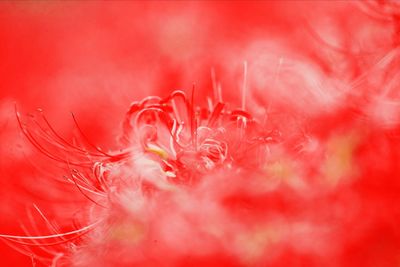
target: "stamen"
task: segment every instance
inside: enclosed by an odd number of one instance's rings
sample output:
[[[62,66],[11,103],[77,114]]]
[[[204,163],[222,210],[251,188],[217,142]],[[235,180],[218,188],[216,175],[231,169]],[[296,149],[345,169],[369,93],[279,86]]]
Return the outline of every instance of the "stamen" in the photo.
[[[243,66],[243,79],[242,96],[242,104],[241,106],[242,110],[245,110],[246,106],[246,100],[247,82],[247,61],[244,61]]]

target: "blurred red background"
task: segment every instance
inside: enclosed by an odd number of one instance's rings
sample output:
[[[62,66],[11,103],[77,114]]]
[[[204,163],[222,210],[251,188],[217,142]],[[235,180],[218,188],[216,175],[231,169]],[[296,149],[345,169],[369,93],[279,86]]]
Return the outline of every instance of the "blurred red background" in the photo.
[[[268,52],[312,61],[322,69],[325,75],[340,75],[346,82],[359,75],[362,71],[346,66],[331,65],[339,62],[346,64],[339,56],[326,53],[308,30],[309,24],[316,26],[327,39],[343,45],[346,36],[358,40],[366,36],[383,50],[394,44],[377,39],[391,40],[393,30],[370,22],[354,5],[343,2],[239,2],[210,1],[188,2],[127,2],[33,2],[0,2],[0,201],[0,233],[21,233],[19,219],[23,217],[26,206],[44,200],[24,192],[26,186],[40,182],[41,174],[32,165],[30,161],[35,153],[20,134],[14,110],[14,103],[23,114],[42,108],[54,127],[67,137],[73,124],[70,112],[75,113],[81,126],[92,141],[106,149],[114,147],[123,116],[130,103],[151,94],[163,95],[175,89],[189,89],[195,82],[198,96],[211,88],[210,69],[215,68],[228,99],[237,97],[241,81],[242,61],[248,60],[255,85],[263,74],[253,65]],[[326,259],[321,262],[331,261],[332,266],[366,266],[363,258],[371,258],[371,266],[396,266],[400,264],[398,223],[399,183],[391,179],[398,176],[398,139],[383,139],[378,130],[374,139],[362,148],[367,151],[363,160],[371,165],[385,157],[387,165],[372,170],[369,176],[351,189],[364,194],[360,204],[367,207],[358,219],[362,222],[369,218],[374,221],[363,233],[353,236],[351,228],[358,227],[357,220],[348,225],[349,239],[338,258]],[[318,266],[318,255],[302,255],[288,249],[275,266]],[[0,242],[1,266],[31,266],[31,260]],[[313,117],[310,125],[323,133],[330,123],[339,125],[348,119],[346,111]],[[297,107],[289,103],[284,110],[297,113]],[[328,27],[325,20],[338,20],[335,27]],[[331,196],[345,202],[347,195]],[[369,33],[351,30],[366,27]],[[261,100],[251,108],[265,104]],[[346,19],[353,16],[351,23]]]

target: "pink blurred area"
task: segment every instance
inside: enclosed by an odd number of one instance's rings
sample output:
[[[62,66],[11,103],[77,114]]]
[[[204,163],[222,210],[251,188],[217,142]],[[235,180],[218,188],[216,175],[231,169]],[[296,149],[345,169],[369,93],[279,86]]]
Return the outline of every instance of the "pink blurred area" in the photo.
[[[345,128],[349,119],[346,108],[342,108],[342,97],[329,102],[337,82],[324,77],[340,76],[343,83],[361,75],[363,66],[369,66],[392,45],[393,29],[385,26],[385,22],[373,23],[355,4],[344,1],[326,2],[274,1],[262,2],[221,1],[173,2],[166,1],[120,2],[83,1],[79,2],[15,1],[0,3],[0,220],[0,233],[21,233],[19,219],[24,216],[26,206],[44,201],[39,197],[27,194],[24,188],[41,182],[41,173],[31,164],[37,153],[20,134],[15,114],[15,104],[22,115],[41,107],[56,130],[66,137],[71,136],[70,129],[74,126],[71,111],[90,140],[107,150],[115,147],[123,117],[131,102],[153,94],[163,96],[175,89],[189,90],[195,83],[197,97],[211,92],[212,83],[210,71],[214,67],[227,100],[238,101],[242,77],[242,64],[246,59],[249,63],[249,83],[255,90],[247,98],[255,103],[248,108],[262,114],[272,99],[277,109],[292,114],[302,113],[310,117],[310,126],[323,140],[332,125]],[[399,261],[399,235],[392,218],[399,218],[399,212],[383,210],[391,203],[400,204],[398,196],[399,184],[391,178],[398,174],[398,167],[393,162],[400,157],[397,150],[388,155],[386,150],[400,145],[398,140],[383,140],[379,129],[367,133],[374,140],[362,145],[360,158],[366,166],[387,157],[386,165],[372,169],[367,178],[350,189],[359,192],[364,198],[353,205],[365,205],[371,209],[368,214],[363,208],[355,207],[360,217],[342,221],[338,235],[349,235],[348,241],[335,243],[349,246],[336,254],[326,254],[321,257],[338,257],[339,265],[332,263],[328,266],[360,266],[366,256],[382,264],[369,266],[395,266]],[[282,57],[309,63],[304,69],[311,81],[300,78],[292,85],[312,83],[314,78],[324,80],[329,84],[322,98],[304,91],[299,98],[292,97],[299,91],[265,91],[263,87],[270,86],[273,81],[266,76],[276,70]],[[316,266],[325,260],[290,249],[284,250],[276,266]],[[31,266],[31,260],[1,243],[2,266]],[[351,35],[354,42],[371,41],[361,47],[366,51],[372,50],[377,52],[363,59],[363,65],[352,61],[359,48],[346,44]],[[324,202],[328,207],[332,203],[341,207],[353,200],[351,192],[333,195]],[[349,54],[345,57],[322,49],[318,37],[335,47],[346,47]],[[329,215],[322,212],[325,208],[317,206],[314,221]],[[350,233],[359,219],[364,232]],[[293,240],[308,238],[307,234],[301,233]],[[304,203],[307,209],[314,209],[314,203]],[[387,185],[376,184],[376,179],[382,179]],[[368,225],[367,218],[375,222]]]

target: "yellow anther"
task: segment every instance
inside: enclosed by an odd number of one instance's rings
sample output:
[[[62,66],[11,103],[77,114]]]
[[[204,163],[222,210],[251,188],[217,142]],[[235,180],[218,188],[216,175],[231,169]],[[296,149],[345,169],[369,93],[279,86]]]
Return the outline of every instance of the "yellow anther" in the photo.
[[[143,240],[145,236],[145,228],[142,224],[138,223],[129,224],[123,223],[122,224],[118,224],[113,226],[110,233],[110,237],[115,240],[133,243],[134,244],[136,244]]]
[[[163,159],[168,159],[168,153],[160,147],[152,144],[148,144],[145,150],[154,154],[157,155]]]
[[[327,148],[327,158],[322,166],[322,173],[326,176],[327,180],[331,185],[335,185],[342,179],[349,176],[354,175],[357,167],[354,161],[354,153],[360,141],[360,136],[355,133],[350,133],[348,134],[338,135],[333,137],[328,141]]]

